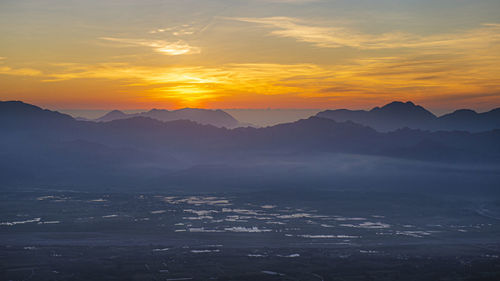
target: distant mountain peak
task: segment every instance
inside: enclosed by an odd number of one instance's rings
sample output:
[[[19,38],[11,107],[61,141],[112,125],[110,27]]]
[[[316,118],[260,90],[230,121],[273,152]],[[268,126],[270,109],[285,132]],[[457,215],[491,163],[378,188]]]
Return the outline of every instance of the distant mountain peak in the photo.
[[[500,108],[494,109],[488,112],[481,113],[468,109],[461,109],[445,115],[438,117],[423,107],[410,101],[405,102],[395,101],[380,107],[376,107],[369,111],[359,110],[354,111],[342,109],[334,110],[328,110],[318,113],[317,116],[332,119],[338,121],[353,121],[353,122],[366,125],[381,131],[391,131],[407,127],[415,129],[428,130],[462,130],[474,132],[490,130],[500,128]]]
[[[96,121],[101,122],[105,122],[114,120],[119,119],[127,118],[128,117],[127,114],[119,110],[113,110],[107,113],[103,116],[97,119],[96,120]]]
[[[413,102],[409,101],[405,102],[399,101],[394,101],[392,102],[387,104],[382,107],[382,108],[399,107],[404,107],[408,108],[412,107],[416,107],[416,106]]]
[[[177,120],[189,120],[200,124],[211,125],[218,127],[222,127],[233,128],[238,126],[239,122],[229,114],[221,110],[216,110],[193,108],[185,108],[169,111],[171,110],[153,108],[149,111],[131,114],[124,113],[118,110],[114,110],[95,120],[99,122],[106,122],[121,119],[126,119],[136,117],[147,117],[165,122]]]
[[[476,111],[469,109],[461,109],[454,111],[452,114],[463,116],[474,116],[478,114]]]
[[[116,115],[121,114],[119,115],[124,115],[125,113],[119,110],[115,110],[111,111],[107,114],[110,115]]]
[[[409,110],[422,109],[426,110],[424,108],[418,105],[416,105],[412,102],[410,101],[404,102],[398,101],[394,101],[392,102],[387,104],[381,107],[375,107],[373,110],[377,109],[382,110]]]
[[[398,115],[406,115],[406,117],[417,118],[422,118],[422,122],[425,119],[429,120],[437,118],[435,115],[421,106],[417,105],[410,101],[404,102],[399,101],[395,101],[380,107],[375,107],[371,112],[383,114]]]
[[[169,111],[165,109],[160,109],[154,108],[150,110],[149,109],[148,113],[163,112],[169,112]]]

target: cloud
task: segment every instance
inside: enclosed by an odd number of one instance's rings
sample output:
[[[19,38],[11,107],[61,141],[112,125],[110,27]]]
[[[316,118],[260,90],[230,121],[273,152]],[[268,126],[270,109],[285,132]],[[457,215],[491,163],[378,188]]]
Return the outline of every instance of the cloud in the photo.
[[[191,67],[169,66],[140,66],[127,63],[111,63],[89,64],[67,63],[52,65],[49,71],[43,73],[33,69],[0,67],[0,73],[21,76],[39,76],[42,82],[41,88],[58,88],[54,86],[45,84],[81,79],[88,85],[88,79],[93,79],[110,86],[117,92],[135,96],[134,100],[138,102],[167,102],[181,106],[206,106],[207,102],[215,106],[265,106],[270,104],[283,106],[318,107],[330,106],[337,103],[353,106],[386,102],[398,97],[399,99],[430,102],[435,98],[437,102],[486,102],[485,99],[500,101],[500,79],[499,70],[500,60],[477,57],[474,53],[472,57],[464,56],[459,57],[438,55],[375,57],[368,57],[337,65],[253,63],[225,64],[216,67],[202,66]],[[60,85],[78,84],[78,81]]]
[[[375,48],[384,48],[389,46],[389,42],[393,46],[395,40],[402,41],[403,34],[395,34],[369,35],[354,31],[344,27],[325,27],[305,24],[305,21],[299,19],[287,17],[270,17],[268,18],[230,18],[238,21],[259,24],[274,29],[270,34],[280,37],[286,37],[296,39],[297,41],[311,43],[318,47],[329,48],[350,47],[366,49]]]
[[[5,60],[8,58],[4,57],[0,57],[0,75],[22,76],[41,76],[42,72],[39,70],[31,68],[15,68],[8,66],[5,65]]]
[[[0,66],[0,75],[4,75],[21,76],[38,76],[42,75],[42,72],[38,70],[30,68],[13,68],[6,66]]]
[[[187,36],[192,35],[196,33],[196,29],[195,27],[188,24],[182,24],[184,25],[173,27],[169,27],[159,28],[149,31],[150,34],[167,33],[169,33],[174,36]]]
[[[156,96],[161,95],[182,99],[205,98],[228,94],[235,97],[240,93],[252,94],[256,97],[285,95],[306,98],[320,98],[326,101],[332,98],[348,98],[404,96],[421,98],[437,94],[450,95],[461,95],[468,93],[500,92],[500,77],[496,71],[498,62],[483,63],[481,68],[470,68],[468,60],[451,60],[447,57],[435,56],[425,56],[423,57],[383,57],[359,59],[352,63],[332,67],[312,64],[227,64],[215,67],[142,67],[125,64],[117,64],[82,65],[74,64],[64,65],[60,72],[51,74],[46,81],[51,82],[84,78],[119,80],[124,87],[145,87]]]
[[[166,55],[174,56],[181,55],[188,55],[197,54],[201,53],[201,48],[192,46],[182,40],[178,40],[174,42],[170,42],[162,40],[135,39],[126,38],[103,37],[99,39],[120,43],[124,46],[141,46],[153,48],[157,52]]]
[[[477,99],[500,99],[500,24],[485,24],[475,28],[454,33],[427,35],[406,34],[394,32],[381,35],[367,34],[344,27],[312,25],[298,19],[282,17],[267,18],[238,18],[233,20],[258,24],[270,29],[270,35],[291,38],[323,48],[349,47],[360,50],[354,58],[327,64],[299,63],[295,64],[265,63],[233,63],[210,66],[199,60],[199,66],[142,66],[131,63],[60,64],[43,73],[34,69],[14,69],[7,67],[0,68],[0,73],[13,75],[42,76],[41,81],[54,83],[76,79],[106,79],[123,92],[141,93],[147,99],[158,101],[164,99],[175,100],[188,106],[201,104],[205,101],[214,101],[227,104],[231,101],[263,103],[278,104],[280,99],[287,103],[291,101],[301,105],[313,101],[317,104],[330,104],[334,101],[388,101],[396,97],[407,100],[423,101],[438,97],[442,100],[474,100],[473,96],[477,94]],[[189,45],[184,41],[172,41],[106,37],[100,39],[126,46],[144,46],[166,55],[182,55],[199,53],[200,49]],[[392,48],[406,48],[402,52]]]
[[[305,42],[313,44],[318,47],[327,48],[331,48],[348,47],[367,50],[372,49],[415,48],[467,48],[475,46],[486,46],[492,42],[496,43],[500,42],[500,24],[485,24],[476,29],[456,33],[429,35],[425,36],[401,32],[390,32],[379,34],[368,34],[350,28],[339,26],[320,26],[308,23],[304,20],[287,17],[249,18],[239,17],[241,18],[228,18],[237,21],[259,24],[267,27],[273,29],[270,34],[276,36],[281,37],[292,38],[300,42]]]
[[[149,96],[154,99],[168,99],[179,100],[186,104],[190,104],[202,101],[209,99],[215,99],[225,95],[221,93],[217,93],[212,89],[196,86],[198,85],[173,85],[175,86],[155,88],[151,90],[155,93]]]
[[[2,65],[0,65],[0,75],[24,76],[39,76],[43,73],[39,70],[31,68],[24,68],[26,67],[20,68],[13,68],[8,66]],[[0,64],[4,64],[4,62],[2,62],[8,58],[5,57],[0,57]]]

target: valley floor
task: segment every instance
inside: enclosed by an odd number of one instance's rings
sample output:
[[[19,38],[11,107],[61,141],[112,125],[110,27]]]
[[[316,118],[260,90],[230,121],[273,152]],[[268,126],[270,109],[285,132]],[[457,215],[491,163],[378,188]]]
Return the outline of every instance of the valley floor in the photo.
[[[474,198],[366,191],[281,191],[203,194],[161,193],[112,193],[30,189],[4,192],[0,196],[0,280],[364,280],[498,280],[500,276],[500,203],[494,198]]]

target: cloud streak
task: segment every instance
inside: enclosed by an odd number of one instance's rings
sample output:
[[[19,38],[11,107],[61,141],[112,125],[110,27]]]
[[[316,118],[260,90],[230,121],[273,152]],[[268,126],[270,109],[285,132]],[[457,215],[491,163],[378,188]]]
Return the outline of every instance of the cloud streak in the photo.
[[[135,39],[127,38],[101,37],[100,39],[113,42],[119,43],[123,46],[140,46],[153,48],[153,50],[161,54],[166,55],[172,56],[185,55],[190,55],[197,54],[201,53],[201,48],[192,46],[182,40],[178,40],[174,42],[172,42],[161,40]]]
[[[118,81],[125,89],[147,93],[148,97],[155,100],[168,99],[177,100],[180,104],[187,105],[197,104],[206,100],[223,102],[236,101],[242,97],[265,100],[269,97],[286,97],[291,100],[307,102],[311,100],[329,103],[333,101],[364,100],[389,100],[396,96],[406,99],[417,100],[425,100],[437,95],[449,97],[448,100],[458,99],[478,93],[491,95],[500,97],[500,78],[495,71],[497,62],[481,63],[481,67],[470,67],[467,58],[450,60],[448,56],[425,56],[421,57],[379,57],[359,59],[349,64],[330,66],[323,66],[312,64],[227,64],[216,67],[144,67],[118,63],[108,63],[96,65],[65,64],[59,72],[48,75],[45,81],[51,83],[79,79],[105,79]]]
[[[280,37],[292,38],[300,42],[310,43],[318,47],[325,48],[331,48],[350,47],[364,50],[377,49],[416,48],[468,48],[476,46],[485,46],[491,43],[496,43],[500,42],[500,24],[485,24],[479,28],[458,33],[429,35],[425,36],[401,32],[390,32],[379,34],[367,34],[350,28],[339,26],[321,26],[309,24],[304,20],[287,17],[249,18],[239,17],[241,18],[228,18],[237,21],[258,24],[273,29],[269,34]]]
[[[136,65],[132,62],[87,64],[79,63],[59,63],[41,71],[35,69],[0,65],[0,74],[23,76],[39,76],[43,84],[51,83],[70,84],[85,83],[82,79],[107,80],[105,85],[112,85],[118,92],[136,95],[138,99],[160,102],[168,100],[184,106],[202,106],[208,102],[227,107],[237,107],[239,103],[247,106],[267,104],[281,104],[285,101],[294,106],[316,107],[339,102],[348,103],[369,101],[375,103],[389,101],[395,98],[419,101],[428,101],[434,97],[442,101],[464,100],[471,101],[476,94],[477,100],[500,100],[500,24],[484,24],[475,29],[454,33],[419,36],[413,34],[387,33],[383,36],[363,33],[342,27],[330,27],[310,25],[301,20],[290,18],[239,18],[234,20],[262,25],[271,29],[271,35],[290,38],[322,48],[350,47],[359,50],[356,57],[328,64],[300,63],[228,63],[204,65],[202,61],[191,66]],[[191,46],[183,41],[172,41],[109,37],[100,38],[123,46],[152,48],[156,52],[166,55],[175,56],[200,53],[201,49]],[[160,32],[179,32],[179,27]],[[405,51],[393,51],[394,48],[405,48]],[[65,83],[71,80],[83,81]],[[392,52],[381,52],[386,49]]]
[[[0,66],[0,74],[4,75],[21,76],[39,76],[43,73],[40,71],[35,69],[29,68],[17,68],[17,69],[5,66]]]
[[[0,75],[21,76],[40,76],[42,75],[42,71],[36,69],[30,68],[15,68],[8,66],[4,65],[4,61],[8,58],[4,57],[0,57]]]

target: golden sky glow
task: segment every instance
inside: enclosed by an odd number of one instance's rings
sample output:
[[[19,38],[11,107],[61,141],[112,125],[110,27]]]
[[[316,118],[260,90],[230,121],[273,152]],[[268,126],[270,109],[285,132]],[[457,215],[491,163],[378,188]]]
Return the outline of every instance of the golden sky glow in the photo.
[[[217,108],[331,108],[349,107],[365,108],[395,100],[411,100],[437,110],[467,107],[484,110],[500,106],[500,4],[496,1],[357,1],[269,0],[239,1],[235,0],[179,1],[93,1],[32,1],[1,1],[0,6],[0,100],[21,100],[55,108],[109,109],[202,107]]]

